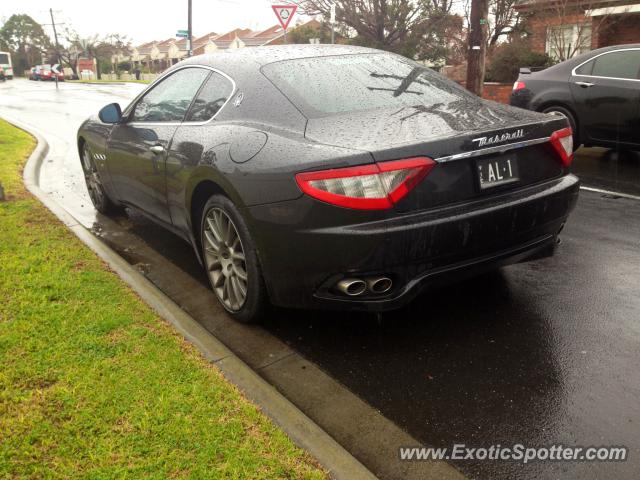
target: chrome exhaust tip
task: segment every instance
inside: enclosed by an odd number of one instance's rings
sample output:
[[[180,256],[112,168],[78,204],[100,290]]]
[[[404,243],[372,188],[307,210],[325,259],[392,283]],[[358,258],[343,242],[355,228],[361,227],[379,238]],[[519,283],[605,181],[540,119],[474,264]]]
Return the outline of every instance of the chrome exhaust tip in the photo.
[[[363,280],[350,278],[345,279],[337,283],[337,289],[344,294],[350,296],[358,296],[362,294],[366,291],[367,284]]]
[[[389,291],[392,287],[392,280],[387,277],[372,277],[367,280],[367,287],[372,293],[379,294],[385,293]]]

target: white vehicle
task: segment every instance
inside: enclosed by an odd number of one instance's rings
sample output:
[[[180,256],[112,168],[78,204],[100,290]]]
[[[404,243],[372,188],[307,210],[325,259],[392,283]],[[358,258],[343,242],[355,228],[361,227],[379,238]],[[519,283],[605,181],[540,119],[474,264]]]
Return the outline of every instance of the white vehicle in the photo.
[[[9,52],[0,52],[0,66],[4,70],[4,74],[7,79],[13,79],[13,71],[12,67],[11,56]]]

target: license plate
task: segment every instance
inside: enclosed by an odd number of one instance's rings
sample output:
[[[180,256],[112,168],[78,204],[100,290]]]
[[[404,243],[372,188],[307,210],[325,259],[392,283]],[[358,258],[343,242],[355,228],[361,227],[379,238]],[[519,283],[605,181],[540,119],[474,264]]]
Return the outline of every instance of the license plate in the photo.
[[[477,165],[479,177],[480,187],[482,189],[498,186],[518,181],[519,180],[517,166],[517,162],[514,156],[504,156],[502,157],[478,160]]]

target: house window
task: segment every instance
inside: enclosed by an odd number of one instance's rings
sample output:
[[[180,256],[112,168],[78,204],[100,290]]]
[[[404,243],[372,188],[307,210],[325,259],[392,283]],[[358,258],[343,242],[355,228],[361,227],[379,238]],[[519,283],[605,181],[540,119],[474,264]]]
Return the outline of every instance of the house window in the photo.
[[[546,49],[546,53],[553,59],[557,61],[562,61],[591,50],[591,25],[582,23],[578,24],[551,26],[547,28]]]

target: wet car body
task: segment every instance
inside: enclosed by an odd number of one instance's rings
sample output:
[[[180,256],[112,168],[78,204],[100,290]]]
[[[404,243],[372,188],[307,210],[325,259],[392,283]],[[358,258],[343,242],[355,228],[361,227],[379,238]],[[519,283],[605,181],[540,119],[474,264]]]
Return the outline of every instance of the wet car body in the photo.
[[[585,53],[538,72],[532,72],[527,68],[522,69],[516,82],[510,100],[511,105],[535,111],[554,111],[569,117],[575,134],[574,145],[599,146],[614,148],[640,149],[640,43],[602,48]]]
[[[88,146],[109,197],[118,203],[134,208],[191,242],[202,261],[200,230],[203,205],[211,195],[222,194],[237,206],[255,244],[270,303],[287,307],[383,310],[399,307],[429,284],[455,279],[491,268],[553,253],[557,237],[577,199],[579,182],[560,159],[550,140],[568,126],[565,118],[526,111],[478,99],[448,80],[406,59],[370,49],[332,46],[294,46],[247,49],[236,53],[207,55],[185,60],[166,73],[163,79],[182,69],[203,68],[224,76],[230,83],[229,95],[213,119],[205,122],[147,123],[129,121],[130,114],[145,93],[132,102],[115,125],[91,117],[78,131],[79,149]],[[392,58],[406,67],[406,75],[384,74],[385,81],[367,89],[391,90],[388,96],[401,96],[416,85],[438,85],[440,97],[430,103],[319,113],[297,98],[296,83],[282,82],[291,61],[304,62],[294,72],[323,68],[324,58],[341,62],[373,55]],[[427,173],[385,208],[351,208],[318,199],[304,189],[306,174],[347,169],[375,170],[408,159],[430,165]],[[479,179],[480,162],[502,161],[508,157],[518,164],[518,178],[483,189]],[[361,279],[366,283],[381,276],[392,281],[383,293],[367,289],[353,296],[337,287],[344,280]],[[149,150],[161,146],[162,156]]]

